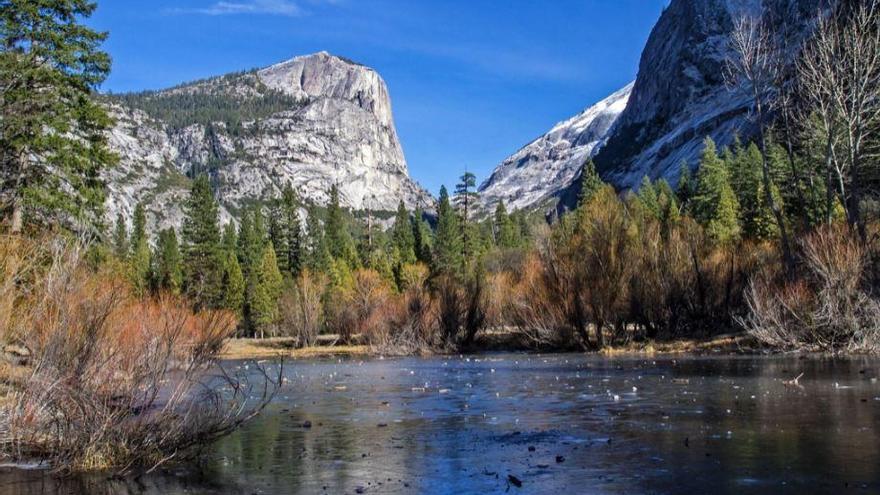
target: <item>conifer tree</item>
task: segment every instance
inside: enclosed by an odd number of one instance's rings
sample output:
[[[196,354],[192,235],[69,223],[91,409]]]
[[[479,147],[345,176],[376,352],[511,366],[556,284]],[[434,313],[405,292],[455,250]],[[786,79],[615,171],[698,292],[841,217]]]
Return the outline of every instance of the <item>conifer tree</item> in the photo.
[[[455,203],[461,209],[461,213],[459,221],[461,231],[462,247],[462,255],[463,259],[466,264],[475,258],[479,250],[480,238],[480,233],[477,227],[473,223],[471,217],[472,211],[479,196],[476,191],[476,178],[474,174],[466,171],[460,178],[455,190]]]
[[[661,234],[664,239],[668,239],[668,236],[673,226],[679,222],[681,214],[676,195],[669,183],[664,179],[659,179],[654,187],[657,196],[659,207],[659,219],[661,223]]]
[[[432,232],[430,227],[424,218],[424,213],[421,208],[417,208],[411,220],[414,243],[414,248],[417,259],[424,263],[429,264],[432,259],[432,251],[433,241]]]
[[[393,247],[396,251],[398,260],[400,264],[411,264],[416,262],[415,241],[412,225],[409,214],[402,200],[399,203],[394,224],[392,228],[392,237]]]
[[[596,193],[603,188],[605,184],[599,175],[596,169],[595,164],[591,158],[588,158],[582,169],[581,184],[581,189],[578,200],[578,205],[579,207],[588,203]]]
[[[261,338],[265,336],[265,331],[277,320],[278,302],[282,287],[283,279],[277,265],[277,259],[272,245],[267,242],[252,275],[252,279],[248,284],[248,292],[246,296],[247,316],[249,320],[249,325],[255,334],[258,332]]]
[[[245,212],[241,217],[237,239],[238,243],[237,254],[240,267],[244,276],[245,280],[250,280],[250,276],[259,262],[262,255],[263,249],[267,241],[263,225],[262,215],[258,207],[255,207]]]
[[[445,187],[441,186],[438,205],[438,221],[436,234],[433,247],[435,272],[453,274],[461,271],[464,266],[462,233],[459,218],[450,201],[448,193]]]
[[[184,246],[183,254],[184,264],[184,292],[193,302],[196,309],[214,307],[219,304],[221,289],[221,258],[219,222],[219,209],[213,194],[208,177],[203,174],[194,180],[190,194],[186,202],[182,234]]]
[[[708,235],[719,242],[726,242],[738,237],[740,233],[739,219],[739,205],[734,191],[730,184],[729,174],[725,164],[718,155],[714,141],[710,138],[706,138],[704,150],[701,157],[700,168],[697,175],[697,182],[692,203],[692,209],[695,219],[706,228]]]
[[[330,260],[331,256],[327,244],[324,229],[322,225],[316,208],[313,205],[308,208],[307,229],[307,243],[305,267],[314,272],[319,273],[325,273],[329,270]]]
[[[460,178],[455,190],[455,195],[456,203],[462,210],[463,225],[468,225],[471,221],[471,213],[479,196],[476,190],[476,177],[473,173],[465,172]]]
[[[224,226],[221,242],[220,253],[221,269],[221,279],[220,306],[240,314],[242,313],[244,301],[245,281],[238,259],[238,237],[235,226],[231,221]]]
[[[238,244],[238,239],[235,226],[231,221],[224,226],[221,242],[221,247],[223,251],[235,255],[237,254]]]
[[[129,253],[129,244],[127,228],[124,216],[120,213],[119,213],[116,220],[113,241],[113,247],[115,256],[120,260],[126,259]]]
[[[684,211],[689,211],[690,203],[694,193],[694,187],[689,164],[683,160],[680,165],[680,174],[676,189],[676,195],[679,203]]]
[[[131,251],[128,260],[130,278],[136,294],[140,295],[144,295],[149,287],[151,276],[151,254],[146,229],[146,215],[144,207],[142,203],[138,203],[135,209],[133,219],[133,226],[129,243]]]
[[[273,247],[276,253],[278,267],[282,274],[289,274],[290,270],[288,265],[289,239],[288,241],[289,230],[287,226],[287,217],[284,211],[283,199],[276,199],[271,202],[269,210],[270,214],[268,220],[268,232],[269,240]]]
[[[503,249],[508,249],[516,247],[520,244],[519,228],[511,217],[507,212],[504,202],[502,200],[497,203],[494,218],[494,228],[496,245]]]
[[[169,228],[159,232],[154,259],[153,278],[154,276],[154,286],[157,290],[166,291],[173,294],[179,294],[182,288],[183,278],[181,262],[181,255],[176,234],[174,229]]]
[[[649,178],[646,175],[642,180],[637,196],[639,202],[646,212],[656,219],[661,219],[661,206],[659,200],[657,191]]]
[[[511,219],[516,228],[517,236],[521,244],[522,243],[527,243],[531,237],[531,228],[527,214],[524,210],[516,210],[511,215]]]
[[[327,219],[324,228],[327,246],[330,254],[333,258],[345,260],[347,264],[351,267],[359,265],[358,260],[357,252],[346,221],[344,212],[340,204],[339,194],[337,186],[333,185],[330,192],[330,201],[327,208]]]
[[[105,131],[112,126],[112,120],[93,94],[110,72],[110,56],[99,48],[108,35],[91,29],[82,22],[94,13],[97,4],[87,0],[7,0],[0,3],[0,82],[2,89],[0,107],[0,214],[9,219],[11,233],[20,233],[25,224],[37,225],[45,220],[83,231],[100,232],[105,190],[100,171],[116,162],[116,158],[109,150]]]
[[[756,144],[752,143],[744,148],[739,144],[727,157],[726,163],[731,172],[731,184],[737,196],[740,208],[740,215],[743,233],[747,237],[755,239],[769,239],[779,234],[775,218],[771,207],[767,204],[762,177],[763,158],[759,149]],[[774,190],[773,194],[780,202],[778,190]]]
[[[286,253],[275,253],[286,258],[285,264],[289,273],[295,277],[299,274],[303,266],[303,260],[304,242],[302,228],[299,213],[300,203],[289,183],[285,188],[282,194],[282,202],[283,227],[286,229],[287,249]]]
[[[245,280],[236,255],[234,250],[228,250],[224,249],[221,256],[222,260],[222,279],[221,306],[237,313],[241,314],[243,310],[245,290]]]

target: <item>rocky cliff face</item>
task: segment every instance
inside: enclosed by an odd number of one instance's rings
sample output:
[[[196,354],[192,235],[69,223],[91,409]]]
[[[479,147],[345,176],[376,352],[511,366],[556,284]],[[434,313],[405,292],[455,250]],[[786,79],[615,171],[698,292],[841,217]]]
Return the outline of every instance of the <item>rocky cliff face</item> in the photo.
[[[789,50],[788,55],[792,63],[799,46],[809,34],[822,0],[672,0],[653,29],[642,55],[637,81],[570,120],[560,124],[504,161],[481,187],[483,202],[487,207],[502,199],[515,208],[531,208],[556,203],[564,210],[575,205],[579,190],[581,166],[587,156],[593,156],[603,178],[621,189],[636,188],[644,176],[676,182],[683,164],[695,169],[705,136],[710,136],[723,146],[730,143],[736,135],[746,138],[754,134],[754,125],[749,117],[750,102],[743,94],[728,88],[723,78],[725,62],[729,56],[729,38],[737,16],[765,14]]]
[[[112,100],[111,110],[118,122],[110,134],[111,147],[121,156],[121,165],[108,173],[108,217],[114,218],[119,211],[128,217],[138,201],[144,201],[158,226],[180,225],[180,199],[186,196],[190,178],[200,173],[210,174],[225,217],[233,217],[250,202],[276,196],[288,182],[304,197],[324,204],[331,185],[338,183],[342,204],[355,209],[394,210],[401,199],[411,208],[431,205],[431,196],[409,177],[406,162],[395,130],[387,87],[375,70],[323,53],[300,57],[257,71],[224,76],[154,93],[126,96]]]
[[[683,163],[695,168],[704,138],[709,135],[721,145],[729,144],[736,134],[747,138],[754,133],[754,125],[749,117],[750,102],[741,92],[733,91],[726,85],[723,77],[725,61],[729,58],[729,39],[736,18],[744,14],[764,14],[770,18],[775,32],[784,38],[792,62],[797,48],[809,32],[821,0],[672,0],[654,28],[642,54],[639,71],[630,99],[606,145],[596,158],[597,167],[604,178],[620,188],[635,188],[645,175],[653,180],[665,178],[674,184],[677,180]]]
[[[630,84],[572,118],[557,124],[547,133],[524,147],[497,166],[493,173],[479,188],[481,204],[487,212],[499,201],[503,200],[509,209],[526,209],[541,205],[569,186],[586,160],[596,154],[602,146],[620,114],[626,107],[632,88]]]

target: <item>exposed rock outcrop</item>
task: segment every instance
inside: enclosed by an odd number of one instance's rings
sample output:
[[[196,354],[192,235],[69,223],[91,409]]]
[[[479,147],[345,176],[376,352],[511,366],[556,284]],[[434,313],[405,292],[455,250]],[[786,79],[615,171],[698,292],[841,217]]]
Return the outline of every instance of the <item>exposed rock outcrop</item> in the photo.
[[[323,52],[300,57],[256,71],[219,77],[153,93],[130,95],[114,100],[111,109],[118,122],[110,134],[110,146],[121,156],[121,164],[106,175],[110,193],[107,204],[108,216],[111,220],[120,212],[129,217],[137,201],[145,201],[157,226],[181,225],[181,199],[186,196],[190,178],[200,173],[210,173],[225,218],[234,217],[249,203],[277,195],[288,182],[304,197],[323,204],[333,183],[339,184],[341,203],[354,209],[394,210],[401,199],[411,208],[431,206],[431,196],[409,177],[406,162],[395,129],[387,87],[377,71]],[[180,113],[172,106],[180,102]]]

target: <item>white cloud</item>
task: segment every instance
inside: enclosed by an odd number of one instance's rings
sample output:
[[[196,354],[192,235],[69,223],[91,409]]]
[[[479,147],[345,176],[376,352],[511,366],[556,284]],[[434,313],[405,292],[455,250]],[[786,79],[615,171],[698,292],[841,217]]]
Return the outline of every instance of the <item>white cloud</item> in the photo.
[[[209,6],[201,8],[173,9],[171,13],[211,15],[215,16],[224,15],[249,14],[259,14],[289,16],[297,16],[302,15],[303,11],[298,5],[288,0],[239,0],[237,1],[218,1]]]

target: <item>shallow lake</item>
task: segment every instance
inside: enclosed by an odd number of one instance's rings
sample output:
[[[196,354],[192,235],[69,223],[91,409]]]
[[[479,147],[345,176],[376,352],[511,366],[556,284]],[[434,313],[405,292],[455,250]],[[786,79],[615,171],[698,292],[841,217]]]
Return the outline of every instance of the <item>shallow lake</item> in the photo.
[[[587,493],[880,493],[880,358],[714,357],[609,358],[574,354],[490,354],[474,356],[355,360],[292,361],[285,364],[286,384],[263,415],[210,449],[202,469],[170,470],[133,480],[110,480],[100,477],[54,480],[37,471],[7,470],[0,472],[0,494],[308,494]],[[783,383],[802,373],[799,387]],[[227,362],[230,368],[250,366],[247,362]]]

